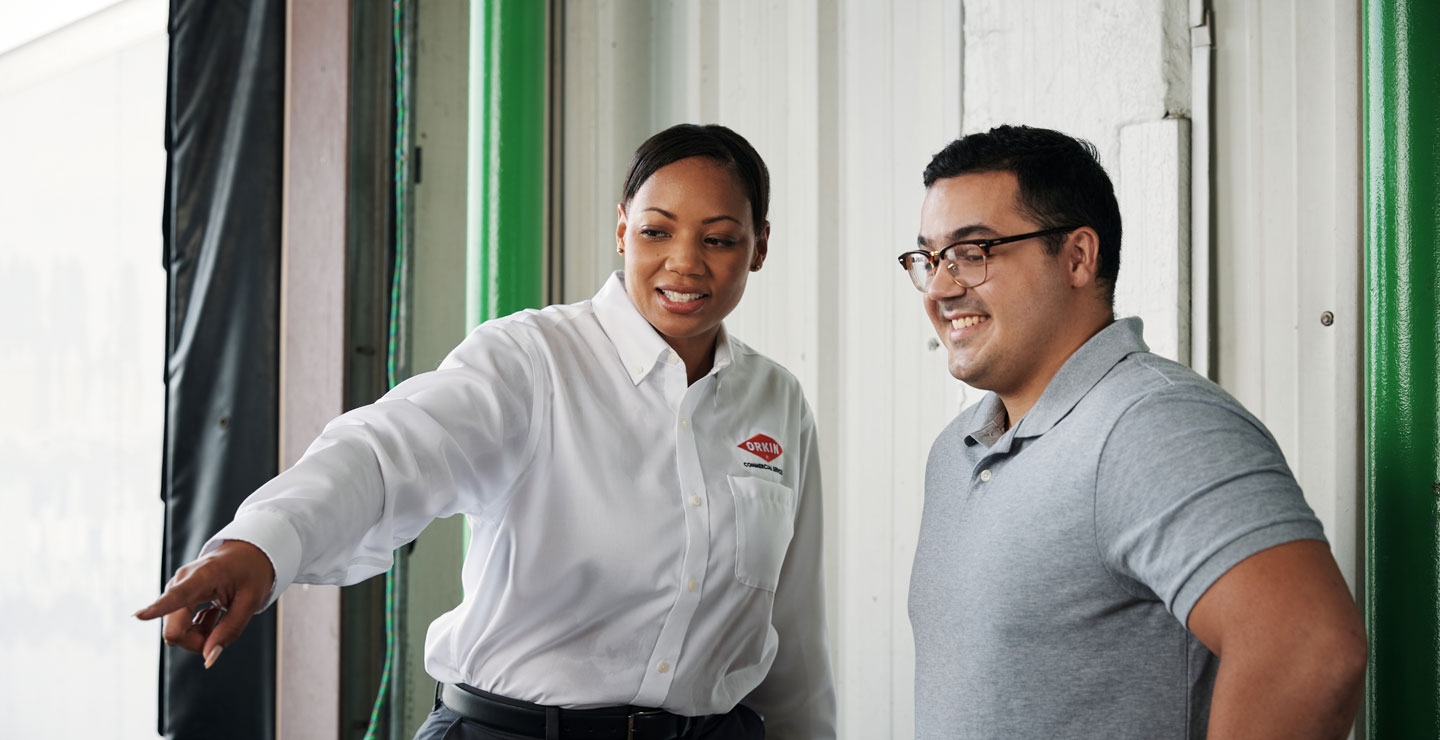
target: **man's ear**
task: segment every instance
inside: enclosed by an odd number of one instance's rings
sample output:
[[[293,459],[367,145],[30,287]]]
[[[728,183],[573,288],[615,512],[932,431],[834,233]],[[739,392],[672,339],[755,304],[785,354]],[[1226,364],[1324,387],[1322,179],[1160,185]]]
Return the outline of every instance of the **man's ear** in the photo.
[[[1070,233],[1061,249],[1061,256],[1066,267],[1072,287],[1079,288],[1095,285],[1098,278],[1100,254],[1098,233],[1091,227],[1085,226]]]

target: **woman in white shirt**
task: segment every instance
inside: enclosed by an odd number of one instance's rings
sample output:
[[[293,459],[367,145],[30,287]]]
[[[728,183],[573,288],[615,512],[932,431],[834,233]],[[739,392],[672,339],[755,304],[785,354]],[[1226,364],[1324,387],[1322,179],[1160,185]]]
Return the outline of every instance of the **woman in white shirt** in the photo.
[[[819,460],[812,416],[794,376],[727,333],[722,324],[767,256],[769,183],[766,165],[743,137],[722,126],[679,125],[656,134],[638,148],[626,176],[615,236],[625,264],[590,301],[521,312],[480,325],[435,371],[410,378],[378,401],[333,420],[298,463],[249,496],[235,516],[137,617],[164,617],[164,641],[205,655],[207,666],[291,583],[351,584],[389,569],[393,549],[410,541],[434,518],[463,513],[471,526],[462,604],[432,622],[426,641],[426,668],[440,683],[440,701],[416,738],[833,738],[835,710],[823,608]]]

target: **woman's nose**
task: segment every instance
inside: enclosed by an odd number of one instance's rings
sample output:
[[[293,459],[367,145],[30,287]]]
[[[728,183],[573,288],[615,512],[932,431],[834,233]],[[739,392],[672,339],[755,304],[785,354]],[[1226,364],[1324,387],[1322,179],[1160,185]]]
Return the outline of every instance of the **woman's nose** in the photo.
[[[690,240],[679,239],[672,241],[672,248],[667,257],[666,265],[668,270],[683,275],[694,275],[702,273],[704,264],[702,255],[703,245]]]

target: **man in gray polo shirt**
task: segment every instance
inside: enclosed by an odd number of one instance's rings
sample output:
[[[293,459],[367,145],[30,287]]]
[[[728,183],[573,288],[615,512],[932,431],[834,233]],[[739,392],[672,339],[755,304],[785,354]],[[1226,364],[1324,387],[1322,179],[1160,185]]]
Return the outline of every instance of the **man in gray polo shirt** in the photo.
[[[1344,738],[1357,711],[1366,660],[1366,640],[1355,603],[1276,443],[1263,425],[1220,388],[1185,367],[1148,352],[1138,319],[1114,320],[1112,304],[1122,229],[1113,190],[1090,145],[1042,128],[1002,127],[956,140],[927,166],[918,250],[900,256],[948,353],[951,375],[990,393],[950,424],[933,445],[927,466],[925,508],[911,583],[910,614],[916,641],[916,738],[1072,738]]]

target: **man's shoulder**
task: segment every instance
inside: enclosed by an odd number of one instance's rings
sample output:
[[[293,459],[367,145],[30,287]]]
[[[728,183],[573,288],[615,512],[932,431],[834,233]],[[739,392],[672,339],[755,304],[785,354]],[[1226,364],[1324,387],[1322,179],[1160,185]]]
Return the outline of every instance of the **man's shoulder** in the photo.
[[[1191,402],[1209,403],[1244,411],[1243,407],[1227,392],[1217,384],[1187,366],[1170,359],[1148,352],[1136,352],[1126,357],[1099,381],[1086,399],[1097,401],[1112,409],[1129,409],[1138,404],[1162,409]]]
[[[1240,402],[1217,384],[1180,363],[1146,352],[1129,356],[1112,371],[1086,400],[1088,413],[1105,417],[1105,429],[1098,436],[1107,448],[1120,448],[1128,456],[1134,456],[1139,449],[1155,450],[1162,440],[1188,440],[1182,449],[1172,450],[1175,455],[1187,455],[1196,460],[1219,454],[1231,454],[1238,446],[1280,455],[1278,445],[1266,426]],[[1163,455],[1156,454],[1151,461],[1158,463]]]

